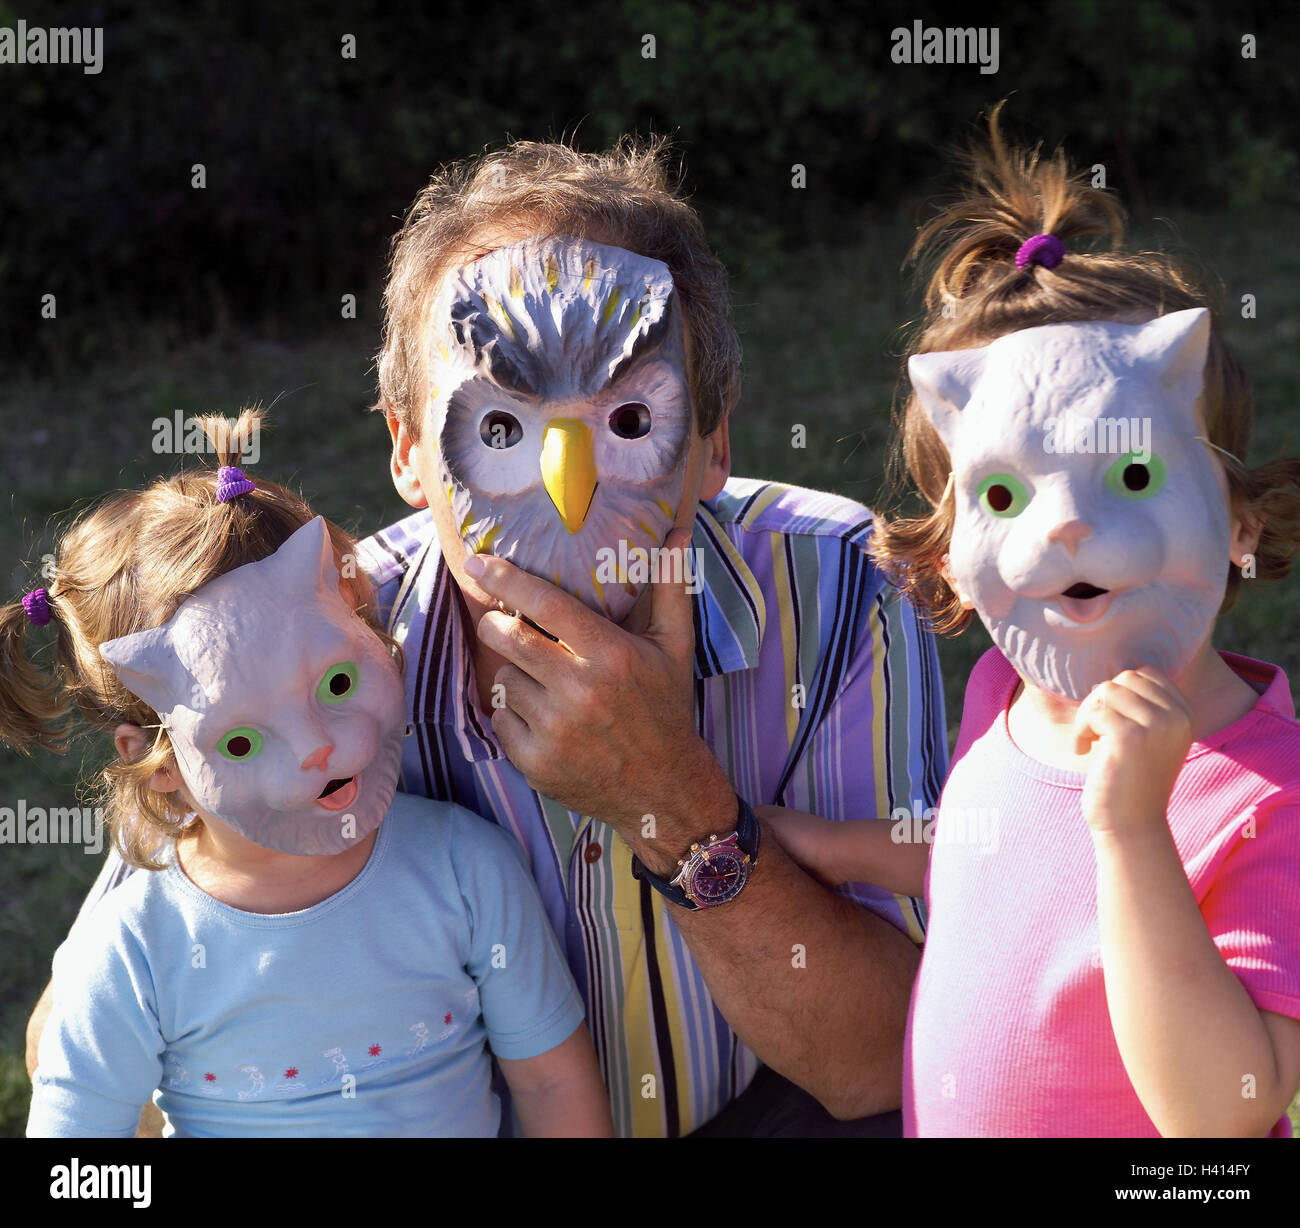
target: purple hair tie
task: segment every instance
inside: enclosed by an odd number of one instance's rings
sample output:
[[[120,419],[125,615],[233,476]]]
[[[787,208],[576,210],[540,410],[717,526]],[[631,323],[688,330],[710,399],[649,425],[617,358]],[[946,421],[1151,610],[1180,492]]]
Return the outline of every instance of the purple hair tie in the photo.
[[[236,466],[222,466],[218,472],[218,479],[216,491],[217,501],[224,503],[241,495],[251,492],[256,489],[254,483]]]
[[[1022,270],[1033,264],[1039,264],[1050,270],[1056,268],[1061,262],[1065,254],[1064,243],[1057,237],[1049,233],[1041,233],[1030,238],[1021,245],[1015,256],[1016,267]]]
[[[47,589],[42,587],[34,590],[23,596],[22,605],[29,620],[35,626],[44,626],[49,623],[51,616],[47,599]]]

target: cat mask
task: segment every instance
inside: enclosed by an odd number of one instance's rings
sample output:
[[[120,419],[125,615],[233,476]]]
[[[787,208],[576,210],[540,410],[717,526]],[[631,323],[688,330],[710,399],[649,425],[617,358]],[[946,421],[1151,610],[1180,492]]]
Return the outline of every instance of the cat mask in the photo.
[[[363,839],[379,826],[396,792],[406,718],[403,686],[387,647],[342,598],[332,544],[323,519],[318,516],[294,532],[270,557],[229,571],[191,594],[164,625],[105,642],[99,652],[128,690],[155,709],[167,729],[188,794],[197,810],[219,819],[256,844],[285,854],[335,855]]]
[[[1210,331],[1209,313],[1199,308],[1175,312],[1141,325],[1095,322],[1046,325],[1005,335],[983,348],[915,355],[908,370],[918,400],[948,449],[953,472],[954,514],[948,561],[953,587],[977,612],[997,646],[1026,681],[1074,701],[1126,669],[1149,665],[1173,676],[1186,667],[1210,632],[1225,591],[1232,528],[1226,479],[1203,441],[1198,410]]]
[[[685,362],[681,315],[668,267],[619,248],[563,236],[546,236],[503,247],[465,266],[448,279],[433,313],[436,325],[431,345],[430,408],[443,490],[469,553],[491,553],[553,583],[617,623],[627,616],[642,590],[615,561],[662,546],[680,507],[693,422]]]

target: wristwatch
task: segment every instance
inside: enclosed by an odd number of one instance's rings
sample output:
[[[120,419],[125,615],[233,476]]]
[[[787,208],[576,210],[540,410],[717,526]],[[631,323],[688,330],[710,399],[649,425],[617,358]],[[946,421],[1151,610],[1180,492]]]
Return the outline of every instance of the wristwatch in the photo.
[[[752,810],[743,798],[738,798],[738,814],[736,830],[721,839],[715,833],[705,841],[692,844],[685,857],[678,859],[678,872],[670,881],[650,873],[634,854],[632,861],[633,876],[645,881],[674,903],[688,909],[716,907],[736,898],[747,883],[756,861],[760,834],[759,824]]]

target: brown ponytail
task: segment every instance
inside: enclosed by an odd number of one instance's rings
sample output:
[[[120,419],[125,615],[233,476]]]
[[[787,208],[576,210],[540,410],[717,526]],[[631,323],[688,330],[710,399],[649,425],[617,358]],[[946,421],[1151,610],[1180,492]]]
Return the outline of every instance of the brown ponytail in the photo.
[[[20,601],[0,608],[0,737],[14,749],[29,755],[34,745],[60,754],[66,750],[67,725],[71,706],[58,673],[42,670],[29,657],[27,635],[32,631],[28,615]],[[51,626],[57,622],[56,603],[51,599]]]
[[[880,518],[873,536],[872,556],[940,632],[960,632],[971,618],[942,576],[954,519],[949,454],[906,382],[906,358],[918,353],[981,347],[1006,334],[1047,324],[1101,320],[1138,323],[1184,308],[1206,307],[1214,316],[1202,402],[1208,440],[1230,456],[1223,462],[1235,506],[1264,524],[1255,562],[1258,579],[1285,577],[1300,544],[1300,459],[1276,460],[1252,471],[1234,458],[1246,458],[1254,415],[1250,382],[1224,341],[1214,302],[1186,268],[1162,252],[1122,252],[1123,213],[1114,197],[1071,171],[1061,150],[1049,158],[1007,146],[999,127],[1000,104],[989,116],[987,142],[973,146],[966,157],[967,189],[918,231],[909,259],[931,272],[924,297],[925,315],[906,350],[890,472],[897,507],[913,488],[931,505],[920,515],[895,514]],[[1069,244],[1065,258],[1053,269],[1037,263],[1018,269],[1015,258],[1021,245],[1036,234],[1051,234]],[[1231,607],[1241,583],[1241,573],[1225,564],[1227,580],[1223,609]],[[1112,250],[1089,250],[1070,241],[1099,236],[1109,239]]]
[[[181,795],[154,791],[149,782],[155,771],[173,762],[170,743],[155,711],[123,686],[98,653],[103,642],[166,623],[186,598],[212,580],[240,566],[268,557],[315,514],[297,494],[276,483],[253,477],[254,490],[222,503],[217,496],[218,470],[206,467],[155,482],[143,491],[118,493],[77,518],[60,540],[50,591],[51,625],[58,624],[57,664],[48,676],[33,665],[24,650],[28,619],[19,603],[0,610],[0,740],[24,752],[34,744],[60,751],[67,745],[62,722],[75,705],[92,727],[111,733],[119,723],[135,724],[154,733],[151,749],[133,763],[112,762],[101,772],[101,796],[116,847],[131,865],[159,869],[159,842],[177,836],[189,816]],[[263,422],[261,411],[245,409],[234,422],[215,414],[200,419],[220,466],[238,465]],[[344,566],[342,585],[354,608],[401,659],[396,646],[378,624],[372,590],[358,566]],[[327,522],[337,560],[356,562],[357,543],[343,529]]]

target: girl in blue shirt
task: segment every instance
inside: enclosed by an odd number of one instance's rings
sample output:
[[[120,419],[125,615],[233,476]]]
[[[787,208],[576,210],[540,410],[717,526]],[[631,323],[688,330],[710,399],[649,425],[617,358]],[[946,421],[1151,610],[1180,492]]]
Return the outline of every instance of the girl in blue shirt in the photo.
[[[261,420],[248,410],[233,426],[217,416],[203,420],[223,467],[174,477],[111,499],[80,518],[62,538],[48,584],[0,612],[0,738],[19,749],[63,749],[71,707],[113,735],[120,758],[103,771],[105,810],[116,847],[137,872],[81,919],[55,957],[52,1011],[41,1039],[28,1131],[37,1136],[130,1136],[152,1091],[177,1136],[496,1135],[501,1121],[490,1061],[495,1055],[525,1135],[612,1134],[610,1111],[576,990],[517,845],[501,829],[458,807],[396,793],[406,716],[397,652],[376,626],[351,539],[278,484],[251,481],[231,464]],[[57,628],[55,671],[38,669],[23,647],[31,625]]]

